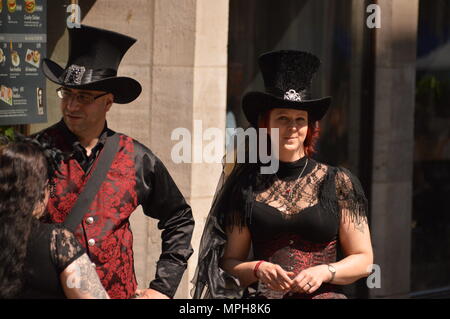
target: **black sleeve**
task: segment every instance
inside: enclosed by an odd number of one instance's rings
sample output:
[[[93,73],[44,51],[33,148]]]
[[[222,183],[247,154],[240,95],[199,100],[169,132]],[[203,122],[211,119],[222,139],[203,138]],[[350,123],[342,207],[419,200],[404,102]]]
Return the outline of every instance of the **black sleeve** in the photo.
[[[84,249],[74,236],[72,232],[64,228],[57,227],[51,232],[50,248],[52,260],[57,269],[59,273],[63,272],[70,264],[86,252]]]
[[[358,223],[362,221],[367,221],[368,203],[359,179],[348,170],[338,166],[335,178],[335,184],[338,207],[340,212],[340,216],[349,217],[351,221]]]
[[[157,266],[155,279],[150,284],[150,288],[154,289],[170,297],[173,297],[182,278],[184,272],[187,267],[187,262],[193,251],[191,245],[191,241],[194,224],[191,208],[187,203],[164,165],[152,152],[141,145],[138,145],[136,162],[137,170],[137,179],[138,197],[141,204],[146,215],[159,220],[158,227],[162,232],[162,251]]]

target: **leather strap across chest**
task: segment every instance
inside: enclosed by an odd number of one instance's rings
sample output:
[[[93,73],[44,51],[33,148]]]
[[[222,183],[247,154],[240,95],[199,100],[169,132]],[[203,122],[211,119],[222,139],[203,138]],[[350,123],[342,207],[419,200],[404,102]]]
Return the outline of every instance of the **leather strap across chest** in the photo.
[[[97,164],[94,171],[92,173],[83,190],[79,195],[75,204],[63,223],[64,227],[74,232],[83,219],[84,215],[88,212],[90,206],[93,200],[96,196],[102,183],[103,183],[110,168],[114,158],[118,150],[119,141],[120,139],[119,134],[115,133],[108,137],[104,147],[99,156]]]

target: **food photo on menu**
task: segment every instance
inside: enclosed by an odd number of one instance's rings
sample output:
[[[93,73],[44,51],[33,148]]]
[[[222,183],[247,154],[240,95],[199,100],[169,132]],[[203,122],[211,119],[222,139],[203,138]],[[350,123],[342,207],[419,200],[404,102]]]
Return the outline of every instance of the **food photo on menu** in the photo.
[[[20,65],[20,60],[19,53],[15,50],[13,48],[13,43],[14,42],[10,41],[10,46],[11,62],[12,66],[17,67]]]
[[[7,0],[8,11],[11,13],[13,13],[16,11],[17,3],[16,5],[16,0]]]
[[[27,49],[27,52],[25,57],[25,61],[33,66],[37,68],[39,68],[40,60],[41,53],[37,50],[35,50]]]
[[[19,66],[20,62],[20,58],[18,52],[14,50],[12,51],[11,52],[11,62],[14,67],[15,67]]]
[[[24,0],[24,4],[25,12],[29,14],[35,13],[36,9],[36,1],[34,0]],[[21,5],[17,6],[17,0],[7,0],[7,5],[8,11],[9,13],[13,13],[17,11],[21,11],[22,10],[22,6]],[[0,12],[2,12],[3,8],[3,2],[4,1],[0,0]]]
[[[13,93],[12,89],[7,87],[3,85],[1,85],[0,90],[0,100],[4,102],[11,106],[13,105],[12,96],[13,98]]]
[[[30,14],[34,13],[36,7],[35,0],[25,0],[25,11]]]
[[[0,47],[0,65],[4,65],[6,60],[6,57],[3,50]]]

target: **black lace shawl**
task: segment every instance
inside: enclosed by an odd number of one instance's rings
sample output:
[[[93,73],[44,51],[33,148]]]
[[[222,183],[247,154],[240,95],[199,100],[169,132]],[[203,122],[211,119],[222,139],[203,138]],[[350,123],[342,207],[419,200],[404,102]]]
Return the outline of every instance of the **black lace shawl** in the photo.
[[[211,298],[215,299],[242,298],[245,288],[240,286],[237,278],[227,273],[218,266],[223,255],[227,238],[225,229],[227,225],[246,226],[250,220],[255,187],[268,182],[272,179],[274,175],[259,175],[259,164],[235,164],[230,174],[226,174],[229,167],[225,166],[219,181],[213,203],[207,219],[201,240],[197,268],[192,282],[194,286],[191,292],[192,298]],[[321,185],[317,188],[319,201],[326,210],[340,218],[349,218],[357,224],[362,219],[366,220],[367,202],[364,192],[358,179],[345,168],[328,166],[328,171]]]

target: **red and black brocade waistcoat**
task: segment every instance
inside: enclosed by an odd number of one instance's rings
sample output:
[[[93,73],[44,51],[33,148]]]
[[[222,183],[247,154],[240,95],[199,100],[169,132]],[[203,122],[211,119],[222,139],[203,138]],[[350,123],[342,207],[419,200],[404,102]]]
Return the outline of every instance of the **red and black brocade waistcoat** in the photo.
[[[76,236],[87,250],[91,259],[97,266],[97,272],[104,286],[113,298],[126,298],[133,295],[137,286],[133,266],[132,236],[128,219],[130,215],[138,205],[135,187],[136,181],[133,161],[131,155],[133,151],[133,144],[130,138],[121,135],[120,142],[120,150],[114,159],[105,181],[101,186],[99,192],[93,201],[81,224],[75,231]],[[52,221],[56,223],[62,223],[72,208],[90,175],[86,175],[76,159],[70,159],[62,164],[60,168],[63,177],[58,179],[55,184],[55,195],[50,198],[48,208]]]
[[[151,151],[127,136],[121,134],[118,151],[107,175],[82,222],[76,229],[75,234],[88,253],[91,260],[95,265],[100,279],[111,298],[125,299],[134,296],[137,286],[135,275],[133,257],[133,238],[129,221],[130,214],[142,203],[145,214],[160,220],[158,227],[165,230],[162,235],[165,245],[158,266],[156,278],[149,286],[173,298],[175,292],[187,264],[187,260],[192,253],[190,242],[194,223],[192,217],[191,210],[163,165]],[[93,163],[92,169],[86,174],[76,159],[72,156],[60,165],[60,174],[54,180],[54,193],[50,198],[48,206],[51,223],[62,223],[70,212],[84,186],[94,170],[97,162]],[[67,152],[71,147],[65,125],[61,121],[38,136],[44,136],[47,141],[51,140],[56,147]],[[180,233],[185,234],[176,242],[170,237]],[[173,223],[174,218],[179,220],[178,225]],[[177,256],[173,257],[175,251]]]

